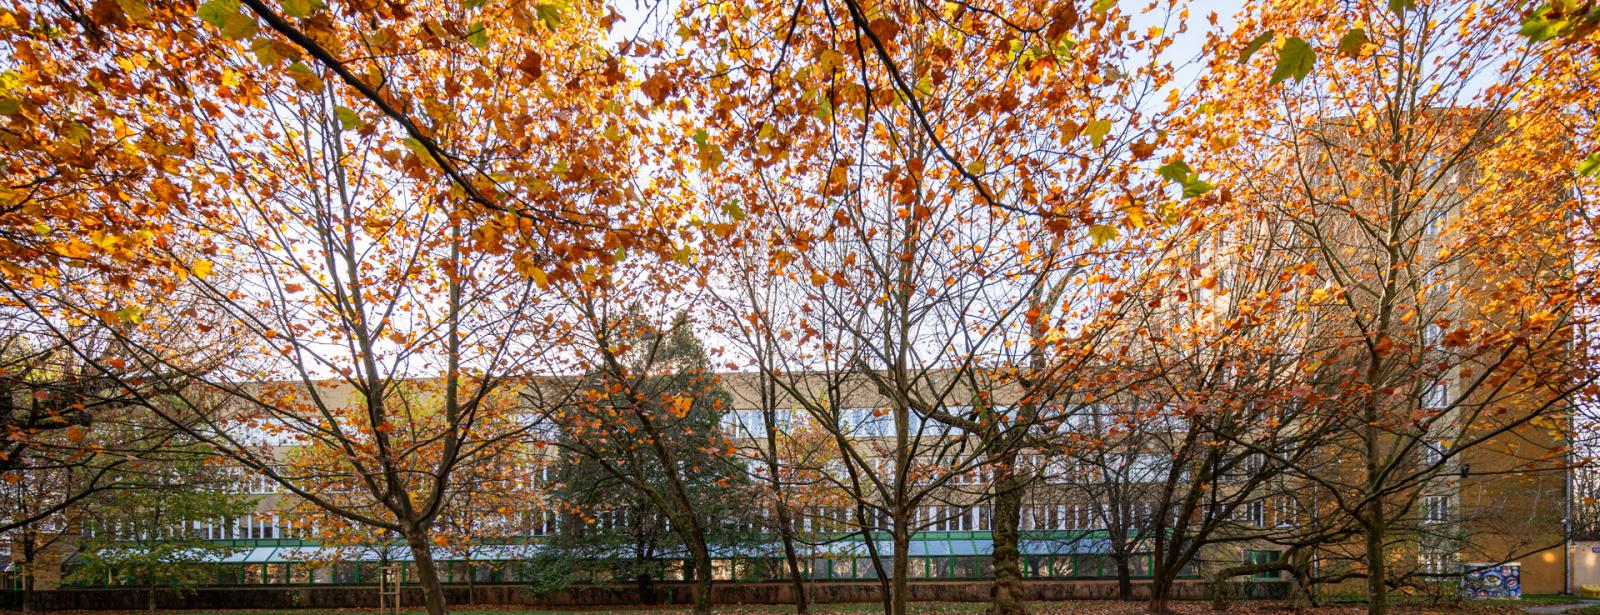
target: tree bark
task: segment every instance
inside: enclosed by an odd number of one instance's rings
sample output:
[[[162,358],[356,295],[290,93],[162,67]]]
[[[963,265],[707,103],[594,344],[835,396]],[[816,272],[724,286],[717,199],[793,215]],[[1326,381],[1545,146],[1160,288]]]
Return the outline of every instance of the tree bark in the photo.
[[[1131,601],[1133,596],[1132,591],[1130,555],[1125,548],[1115,553],[1114,557],[1117,569],[1118,587],[1118,596],[1120,601]]]
[[[29,612],[33,611],[34,591],[35,587],[34,582],[35,563],[37,558],[36,548],[33,534],[31,530],[25,532],[22,539],[24,555],[23,565],[19,567],[22,578],[23,584],[20,608],[22,612]]]
[[[407,532],[405,537],[412,554],[417,571],[418,581],[424,595],[426,611],[430,615],[447,615],[448,607],[432,556],[428,533],[425,529],[418,528]]]
[[[911,529],[911,523],[897,523],[893,532],[893,545],[892,562],[893,578],[891,582],[891,610],[890,615],[906,615],[908,607],[909,581],[909,548]]]
[[[655,605],[657,602],[653,576],[647,571],[641,571],[636,576],[636,586],[642,603],[646,605]]]
[[[711,597],[713,585],[713,567],[708,548],[702,536],[696,532],[691,532],[691,537],[687,542],[692,557],[696,584],[693,609],[694,615],[709,615],[712,611]]]
[[[795,546],[794,527],[787,500],[783,496],[782,474],[778,456],[777,431],[775,406],[777,398],[776,388],[763,359],[762,399],[768,474],[773,489],[774,507],[792,587],[796,615],[809,615],[809,602],[805,580],[800,570],[797,550]],[[870,529],[867,534],[870,541]]]
[[[1366,547],[1368,598],[1368,615],[1385,615],[1387,611],[1386,563],[1384,559],[1384,530],[1385,522],[1381,499],[1375,499],[1371,505],[1372,509],[1366,528]]]
[[[783,545],[785,557],[794,594],[794,604],[796,611],[796,615],[809,615],[809,601],[805,579],[800,569],[798,555],[793,534],[793,523],[786,505],[780,501],[776,506],[779,525],[779,530]],[[870,541],[870,530],[868,534]]]
[[[1171,575],[1159,574],[1151,579],[1151,596],[1148,611],[1154,615],[1164,615],[1170,612],[1168,598],[1172,585]]]
[[[1019,545],[1019,529],[1023,487],[1015,470],[1018,454],[1014,448],[1009,447],[994,464],[995,488],[993,499],[992,539],[993,543],[994,578],[988,615],[1024,615],[1028,612],[1024,603],[1023,578]]]

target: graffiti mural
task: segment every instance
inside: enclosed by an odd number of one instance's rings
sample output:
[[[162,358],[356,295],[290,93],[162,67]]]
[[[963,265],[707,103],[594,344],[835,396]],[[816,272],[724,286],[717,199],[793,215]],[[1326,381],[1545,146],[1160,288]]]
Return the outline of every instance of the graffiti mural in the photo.
[[[1521,599],[1520,573],[1520,565],[1515,563],[1506,564],[1470,563],[1464,565],[1465,573],[1462,579],[1462,595],[1469,598],[1484,599]]]

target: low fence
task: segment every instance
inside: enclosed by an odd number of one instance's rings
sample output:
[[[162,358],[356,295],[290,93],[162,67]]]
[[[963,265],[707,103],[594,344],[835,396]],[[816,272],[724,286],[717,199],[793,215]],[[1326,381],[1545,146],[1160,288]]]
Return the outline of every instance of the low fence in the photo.
[[[160,609],[223,609],[364,608],[377,606],[377,586],[282,585],[268,586],[207,587],[185,592],[157,589],[156,604]],[[521,605],[544,607],[591,607],[637,605],[646,603],[637,587],[628,585],[580,585],[538,595],[522,585],[456,585],[444,587],[450,604]],[[79,588],[34,591],[32,607],[37,610],[137,610],[147,608],[148,591],[137,587]],[[1031,601],[1053,601],[1114,599],[1118,593],[1116,581],[1051,580],[1025,582],[1025,596]],[[720,583],[714,587],[713,601],[720,605],[793,603],[793,588],[789,583],[767,583]],[[919,602],[982,602],[990,600],[990,582],[911,582],[911,600]],[[880,601],[880,586],[873,583],[849,582],[810,583],[807,590],[815,603],[870,603]],[[1288,582],[1273,580],[1251,580],[1232,583],[1229,595],[1245,598],[1281,598],[1287,594]],[[653,590],[657,604],[689,604],[693,596],[693,583],[657,583]],[[1178,581],[1173,596],[1184,600],[1208,597],[1211,584],[1198,581]],[[13,609],[21,607],[21,591],[0,591],[0,608]],[[404,605],[421,605],[424,597],[417,586],[405,586],[402,597]],[[1148,583],[1134,583],[1135,598],[1148,596]]]

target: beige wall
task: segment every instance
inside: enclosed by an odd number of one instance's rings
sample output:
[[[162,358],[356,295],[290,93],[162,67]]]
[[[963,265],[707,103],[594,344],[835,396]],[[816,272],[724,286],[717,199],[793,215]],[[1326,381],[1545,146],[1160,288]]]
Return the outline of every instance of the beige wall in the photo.
[[[1572,581],[1573,585],[1572,590],[1576,592],[1579,586],[1586,585],[1600,586],[1600,551],[1600,541],[1577,541],[1572,544],[1571,550],[1573,573]]]

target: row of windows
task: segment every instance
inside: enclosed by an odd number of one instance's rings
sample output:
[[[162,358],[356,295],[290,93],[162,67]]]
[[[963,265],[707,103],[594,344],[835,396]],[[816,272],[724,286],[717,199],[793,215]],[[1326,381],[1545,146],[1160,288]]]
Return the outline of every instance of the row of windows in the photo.
[[[189,537],[212,540],[303,538],[316,535],[316,528],[299,528],[286,517],[273,513],[261,513],[242,517],[193,522],[178,530]],[[1103,530],[1111,516],[1108,508],[1082,504],[1034,504],[1021,507],[1019,525],[1021,531]],[[918,531],[949,532],[992,530],[992,506],[939,504],[916,507],[911,522]],[[1233,521],[1262,527],[1291,525],[1299,521],[1298,502],[1291,497],[1254,500],[1234,510]],[[810,534],[854,532],[858,526],[853,507],[806,507],[793,517],[798,532]],[[149,540],[175,536],[171,528],[154,530],[111,518],[85,526],[85,535],[124,540]],[[527,536],[546,536],[558,533],[569,516],[549,510],[526,512],[522,525]],[[586,527],[603,531],[631,528],[632,512],[626,509],[593,511],[582,520]],[[1424,519],[1433,524],[1448,521],[1449,496],[1430,496],[1423,499]],[[766,509],[739,529],[757,534],[775,526],[771,509]],[[883,511],[867,509],[867,526],[884,531],[893,529],[893,520]],[[1133,505],[1131,523],[1139,527],[1153,516],[1152,503],[1142,502]],[[670,520],[662,519],[663,526],[670,529]]]
[[[113,518],[102,519],[85,525],[84,534],[89,537],[99,537],[114,540],[162,540],[181,536],[206,540],[285,539],[302,537],[305,533],[294,527],[288,519],[277,514],[265,513],[236,518],[220,518],[209,521],[195,521],[176,528],[170,526],[150,527]]]
[[[331,564],[291,562],[260,564],[214,564],[206,584],[225,585],[296,584],[352,584],[376,582],[380,572],[379,562],[339,562]],[[1021,562],[1023,575],[1028,578],[1110,578],[1118,574],[1114,559],[1101,554],[1061,554],[1057,555],[1024,555]],[[441,579],[447,583],[503,583],[532,581],[537,573],[532,563],[520,561],[474,562],[448,561],[439,563]],[[911,579],[984,579],[993,577],[993,559],[987,556],[912,557],[908,564]],[[808,579],[822,581],[867,580],[880,578],[871,558],[834,558],[805,558],[800,561],[801,574]],[[789,578],[786,561],[777,558],[719,559],[713,565],[713,578],[724,581],[775,581]],[[668,562],[663,580],[693,580],[692,567],[685,562]],[[1140,554],[1129,560],[1129,574],[1136,578],[1151,576],[1151,556]],[[604,569],[580,573],[578,581],[603,583],[626,580]],[[402,582],[416,581],[415,567],[408,563],[400,565]],[[133,581],[110,574],[92,585],[117,585]],[[879,555],[884,575],[894,574],[887,554]],[[1180,576],[1193,577],[1196,571],[1192,565],[1181,570]]]

